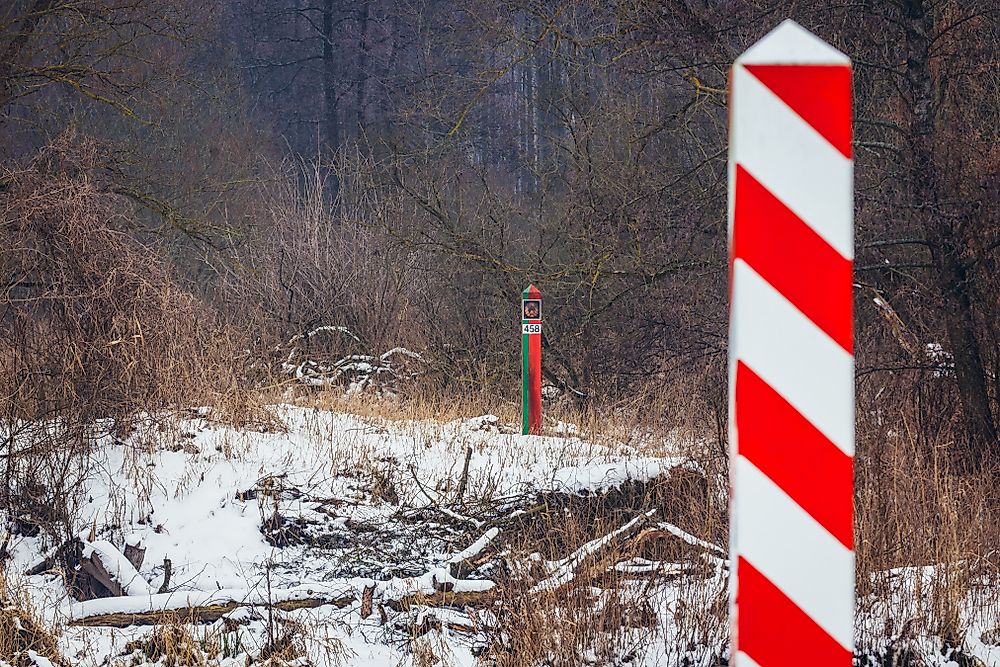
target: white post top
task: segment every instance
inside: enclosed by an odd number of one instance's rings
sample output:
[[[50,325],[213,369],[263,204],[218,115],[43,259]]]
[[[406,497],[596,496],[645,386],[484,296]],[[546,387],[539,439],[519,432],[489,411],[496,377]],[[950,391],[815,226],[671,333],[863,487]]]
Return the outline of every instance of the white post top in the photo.
[[[735,62],[740,65],[773,64],[808,65],[850,65],[850,59],[840,51],[819,38],[791,19],[786,19],[742,54]]]

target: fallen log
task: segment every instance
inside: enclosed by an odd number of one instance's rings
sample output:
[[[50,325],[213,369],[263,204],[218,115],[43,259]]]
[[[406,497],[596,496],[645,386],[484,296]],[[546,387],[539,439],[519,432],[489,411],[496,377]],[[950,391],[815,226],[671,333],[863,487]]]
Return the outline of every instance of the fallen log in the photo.
[[[420,607],[439,608],[443,607],[466,608],[482,608],[490,606],[496,599],[496,589],[491,589],[484,591],[441,591],[429,594],[419,592],[396,599],[388,600],[383,603],[384,606],[395,611],[407,611],[413,608]]]
[[[307,598],[299,600],[286,600],[263,605],[250,605],[239,601],[176,609],[166,609],[132,613],[124,612],[100,614],[70,621],[70,625],[88,627],[101,626],[122,628],[132,626],[144,626],[176,623],[191,624],[203,624],[215,622],[243,606],[263,606],[284,611],[312,608],[329,605],[341,608],[348,607],[356,601],[356,596],[347,596],[339,598]]]
[[[214,622],[240,608],[255,606],[288,611],[331,605],[340,608],[349,607],[358,601],[358,596],[352,592],[337,596],[330,595],[273,601],[232,600],[189,606],[177,605],[133,611],[110,611],[92,614],[72,619],[69,624],[73,626],[91,627],[95,626],[118,627],[157,625],[171,623],[202,624]],[[440,591],[429,594],[419,592],[396,599],[387,600],[380,606],[399,612],[417,608],[482,608],[490,606],[496,598],[492,591]],[[117,598],[104,598],[99,602],[111,602]],[[365,591],[374,589],[368,586]]]
[[[170,593],[97,599],[71,604],[68,610],[69,624],[76,626],[101,626],[124,627],[131,625],[152,625],[170,622],[207,623],[217,620],[241,607],[264,607],[286,611],[330,605],[342,608],[354,604],[358,599],[358,589],[374,584],[369,580],[350,580],[332,583],[310,584],[287,589],[272,589],[269,596],[266,592],[242,589],[226,589],[215,591],[179,591]]]

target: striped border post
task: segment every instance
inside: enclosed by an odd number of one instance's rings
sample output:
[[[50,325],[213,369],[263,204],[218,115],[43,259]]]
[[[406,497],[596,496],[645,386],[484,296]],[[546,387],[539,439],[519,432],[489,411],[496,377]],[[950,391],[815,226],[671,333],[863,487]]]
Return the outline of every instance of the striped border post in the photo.
[[[540,434],[542,426],[541,373],[541,294],[537,287],[530,285],[521,293],[522,331],[522,434]]]
[[[853,181],[851,107],[851,66],[848,57],[791,21],[785,21],[736,60],[731,73],[729,175],[729,224],[731,299],[729,348],[731,516],[730,547],[736,575],[731,578],[732,666],[771,667],[799,664],[850,667],[853,653],[854,581],[853,527],[854,373],[852,338]]]

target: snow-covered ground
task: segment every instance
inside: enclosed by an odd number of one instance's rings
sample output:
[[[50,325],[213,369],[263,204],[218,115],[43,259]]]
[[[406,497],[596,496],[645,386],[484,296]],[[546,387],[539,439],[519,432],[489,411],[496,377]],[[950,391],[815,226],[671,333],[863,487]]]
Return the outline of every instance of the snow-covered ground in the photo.
[[[514,520],[531,521],[530,508],[537,498],[556,493],[594,497],[627,484],[639,484],[697,467],[668,442],[652,440],[641,447],[600,445],[580,438],[574,425],[560,423],[551,437],[518,436],[491,415],[445,423],[385,420],[284,405],[272,408],[281,427],[262,431],[238,430],[209,421],[207,410],[162,430],[152,422],[123,441],[105,435],[94,452],[89,478],[75,514],[85,557],[96,558],[124,584],[125,597],[73,601],[59,571],[23,575],[53,549],[39,537],[13,536],[6,573],[12,589],[26,592],[48,626],[58,629],[59,646],[72,665],[138,665],[158,660],[149,656],[153,626],[80,625],[102,614],[158,611],[231,604],[218,620],[189,626],[190,635],[217,665],[244,665],[285,634],[293,638],[300,665],[477,665],[491,642],[503,641],[515,626],[502,593],[486,606],[456,604],[451,596],[497,592],[494,573],[510,578],[519,574],[495,572],[496,563],[456,571],[455,567],[492,548],[507,549],[506,532]],[[523,596],[550,594],[568,584],[611,543],[644,529],[684,542],[696,553],[686,563],[653,562],[638,556],[601,566],[628,577],[606,591],[593,582],[583,587],[599,617],[602,609],[618,604],[622,626],[607,630],[608,641],[580,654],[581,664],[627,664],[634,667],[715,665],[728,654],[725,602],[729,570],[724,548],[687,533],[648,509],[551,559],[535,552],[525,565]],[[906,644],[934,666],[959,665],[939,638],[912,636],[906,621],[932,612],[919,604],[933,580],[933,567],[883,574],[894,582],[890,597],[862,599],[858,630],[867,650],[884,654]],[[1000,667],[998,619],[992,590],[962,604],[963,626],[974,628],[961,647],[988,667]],[[137,571],[122,555],[126,544],[141,545],[146,555]]]
[[[219,664],[239,664],[267,641],[269,618],[265,603],[339,589],[356,593],[359,601],[342,608],[333,606],[274,612],[282,622],[302,625],[313,664],[402,665],[421,654],[419,643],[438,643],[430,650],[456,665],[476,664],[472,651],[483,638],[476,633],[429,633],[415,642],[406,634],[421,623],[420,614],[475,625],[462,611],[412,608],[388,621],[378,614],[361,619],[361,598],[366,587],[375,586],[377,600],[398,599],[419,590],[429,594],[448,576],[447,565],[478,549],[500,532],[492,520],[518,512],[521,504],[538,492],[599,493],[628,481],[647,481],[686,463],[664,444],[653,456],[630,447],[597,445],[573,436],[540,437],[515,435],[490,415],[447,423],[388,421],[282,405],[273,409],[284,428],[263,432],[238,431],[197,416],[184,421],[168,436],[151,424],[123,442],[104,437],[94,455],[91,474],[75,516],[86,557],[96,552],[109,570],[123,575],[129,597],[73,602],[58,572],[18,577],[47,554],[41,537],[14,537],[10,549],[14,557],[8,569],[14,587],[26,589],[49,625],[61,627],[61,644],[66,656],[83,664],[128,663],[126,647],[153,630],[149,627],[80,627],[71,624],[94,614],[183,607],[233,599],[261,604],[240,607],[223,621],[195,628],[195,636],[234,634],[225,644],[244,647]],[[137,574],[120,554],[126,543],[143,546],[146,555]],[[475,580],[465,580],[450,590],[477,589]],[[171,577],[164,593],[160,591],[168,559]],[[664,614],[670,603],[668,592],[656,591],[662,597]],[[558,433],[575,431],[561,423]],[[478,588],[492,587],[485,579]]]

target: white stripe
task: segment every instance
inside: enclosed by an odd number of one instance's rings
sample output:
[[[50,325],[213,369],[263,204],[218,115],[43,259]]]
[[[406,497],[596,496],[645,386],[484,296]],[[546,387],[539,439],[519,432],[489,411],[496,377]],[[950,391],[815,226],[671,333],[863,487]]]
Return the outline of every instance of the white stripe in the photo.
[[[784,492],[744,457],[738,456],[736,460],[733,525],[737,551],[843,647],[853,651],[854,573],[854,555],[802,509]]]
[[[732,114],[730,144],[730,162],[742,165],[765,187],[841,254],[848,259],[853,258],[853,163],[836,149],[788,106],[742,66],[733,67],[732,88]]]
[[[736,655],[736,659],[734,663],[733,662],[733,667],[761,667],[755,661],[742,651],[738,651]]]
[[[850,59],[842,52],[822,40],[790,19],[786,19],[741,55],[736,62],[754,64],[811,64],[850,65]]]
[[[854,398],[853,357],[803,314],[740,258],[733,263],[733,299],[730,322],[730,356],[746,364],[812,424],[845,453],[854,456]]]

